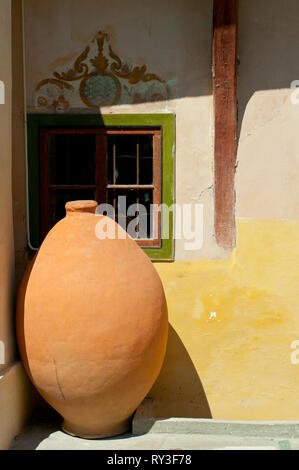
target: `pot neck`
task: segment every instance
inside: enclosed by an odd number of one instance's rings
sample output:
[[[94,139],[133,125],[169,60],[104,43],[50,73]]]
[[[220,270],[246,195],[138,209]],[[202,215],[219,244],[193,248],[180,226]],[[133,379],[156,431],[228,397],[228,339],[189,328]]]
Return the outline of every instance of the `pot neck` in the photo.
[[[67,216],[69,215],[73,215],[85,213],[95,214],[98,204],[96,201],[84,200],[82,201],[76,201],[68,202],[65,207]]]

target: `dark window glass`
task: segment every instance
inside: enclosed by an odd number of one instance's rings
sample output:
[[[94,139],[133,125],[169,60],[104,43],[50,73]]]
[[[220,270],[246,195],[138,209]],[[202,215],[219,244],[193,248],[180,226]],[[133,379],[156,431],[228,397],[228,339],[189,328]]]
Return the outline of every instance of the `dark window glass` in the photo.
[[[134,239],[144,239],[152,237],[152,231],[153,227],[151,225],[151,206],[153,203],[153,190],[109,190],[108,199],[108,203],[114,207],[116,220]],[[131,207],[131,212],[128,214],[129,207]]]
[[[140,184],[149,185],[153,184],[153,135],[147,135],[139,137],[140,147],[140,173],[139,182]]]
[[[95,159],[96,139],[96,135],[73,135],[50,135],[49,148],[49,179],[50,185],[95,185]]]
[[[65,206],[67,202],[79,200],[95,200],[95,190],[73,190],[50,190],[49,195],[49,225],[51,228],[59,221],[65,217]]]
[[[134,135],[122,135],[118,136],[108,136],[108,152],[109,184],[117,184],[122,185],[137,184],[137,137]]]
[[[153,208],[154,201],[159,204],[161,200],[159,180],[161,176],[161,153],[155,143],[161,141],[157,137],[157,130],[150,131],[134,129],[130,134],[127,129],[119,129],[116,134],[115,129],[96,129],[90,128],[85,131],[81,129],[52,129],[42,128],[41,133],[41,170],[42,180],[45,184],[40,186],[41,202],[41,240],[57,222],[65,217],[65,206],[67,202],[77,200],[96,200],[100,203],[106,202],[114,207],[116,220],[136,241],[150,239],[146,246],[158,246],[159,240],[153,240],[153,223],[154,219]],[[119,211],[119,200],[120,196],[125,207]],[[131,214],[126,213],[131,206]]]

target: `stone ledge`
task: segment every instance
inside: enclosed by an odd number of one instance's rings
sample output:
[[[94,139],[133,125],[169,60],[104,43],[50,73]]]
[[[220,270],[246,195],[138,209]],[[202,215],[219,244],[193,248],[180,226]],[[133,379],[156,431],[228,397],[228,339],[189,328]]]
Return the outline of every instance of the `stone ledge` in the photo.
[[[151,399],[146,399],[137,410],[133,420],[133,435],[138,436],[149,433],[192,434],[201,434],[207,436],[253,437],[276,438],[282,438],[293,439],[299,437],[299,421],[233,421],[206,419],[188,418],[172,418],[166,419],[154,417],[154,401]]]

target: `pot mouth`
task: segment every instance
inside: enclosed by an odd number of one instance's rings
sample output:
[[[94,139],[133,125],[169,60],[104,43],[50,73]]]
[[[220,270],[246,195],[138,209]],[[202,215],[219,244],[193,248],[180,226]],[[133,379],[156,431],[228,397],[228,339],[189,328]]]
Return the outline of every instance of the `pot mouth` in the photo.
[[[65,207],[67,215],[71,214],[82,213],[88,213],[95,214],[98,204],[96,201],[88,200],[83,200],[79,201],[72,201],[67,203]]]

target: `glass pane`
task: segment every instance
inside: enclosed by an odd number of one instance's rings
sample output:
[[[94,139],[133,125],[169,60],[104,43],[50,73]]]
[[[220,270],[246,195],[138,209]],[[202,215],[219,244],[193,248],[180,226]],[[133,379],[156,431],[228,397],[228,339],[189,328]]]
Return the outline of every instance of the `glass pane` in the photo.
[[[139,183],[148,185],[153,184],[153,135],[145,135],[140,137],[140,177]]]
[[[50,156],[49,161],[50,185],[95,185],[95,163],[96,141],[96,136],[91,134],[79,135],[81,134],[63,135],[50,135]]]
[[[108,184],[121,184],[128,185],[130,184],[135,185],[137,182],[137,135],[119,135],[117,136],[108,136]],[[114,151],[115,153],[115,170],[114,167]]]
[[[107,167],[107,185],[116,184],[116,178],[114,181],[114,136],[108,136],[107,139],[107,160],[108,158]]]
[[[153,190],[108,190],[108,204],[112,205],[115,208],[116,220],[134,239],[143,239],[152,238],[151,234],[153,230],[151,223],[153,217],[151,213],[151,206],[153,203]]]
[[[153,213],[151,213],[153,202],[153,191],[151,190],[145,190],[143,191],[139,191],[139,198],[140,204],[142,204],[146,209],[146,214],[142,217],[141,215],[140,231],[139,238],[144,239],[149,238],[149,239],[153,237],[153,225],[152,227],[153,219]],[[143,227],[143,223],[144,225],[144,230]]]
[[[95,190],[49,190],[49,230],[59,221],[65,217],[66,213],[65,206],[67,202],[79,200],[95,200]]]

